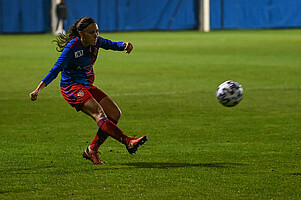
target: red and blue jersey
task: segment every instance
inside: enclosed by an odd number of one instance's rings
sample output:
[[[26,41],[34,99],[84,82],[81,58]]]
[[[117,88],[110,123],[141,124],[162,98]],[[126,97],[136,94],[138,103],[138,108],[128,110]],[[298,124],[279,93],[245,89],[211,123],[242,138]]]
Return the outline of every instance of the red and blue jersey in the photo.
[[[93,66],[97,58],[99,48],[102,48],[106,50],[111,50],[124,51],[123,42],[112,42],[111,40],[105,39],[99,36],[97,43],[95,46],[84,47],[81,42],[79,36],[73,39],[68,42],[54,66],[42,81],[46,83],[46,85],[50,84],[57,76],[61,71],[61,87],[66,87],[74,83],[78,83],[83,85],[87,87],[91,86],[94,82],[94,76]]]

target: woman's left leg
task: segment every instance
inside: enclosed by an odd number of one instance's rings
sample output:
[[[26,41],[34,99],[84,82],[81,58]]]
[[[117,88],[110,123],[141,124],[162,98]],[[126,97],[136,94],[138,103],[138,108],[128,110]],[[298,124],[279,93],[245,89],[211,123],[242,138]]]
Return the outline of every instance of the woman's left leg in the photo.
[[[116,103],[107,96],[106,96],[98,102],[101,106],[105,113],[109,120],[110,119],[116,126],[121,116],[121,112],[119,108]],[[99,129],[92,142],[93,145],[94,143],[95,150],[98,150],[101,145],[106,141],[109,136],[108,134],[100,129]]]
[[[116,124],[117,124],[121,116],[121,111],[117,104],[111,99],[107,96],[105,97],[99,101],[99,103],[103,109],[105,113],[110,120]]]
[[[116,103],[112,100],[102,91],[96,87],[94,86],[93,86],[88,89],[95,99],[99,104],[107,117],[109,119],[110,119],[116,126],[121,116],[121,112],[119,108]],[[89,146],[93,147],[96,152],[99,148],[106,140],[109,136],[108,134],[100,129],[98,129],[97,133],[92,141],[91,145]]]
[[[140,145],[144,144],[148,137],[144,136],[136,139],[137,138],[129,138],[128,136],[124,135],[123,137],[117,138],[116,137],[120,131],[123,135],[123,133],[116,125],[118,122],[121,116],[121,112],[119,108],[115,102],[108,97],[105,93],[94,86],[92,86],[89,90],[89,91],[93,96],[102,109],[109,120],[112,124],[106,123],[108,125],[104,126],[100,126],[99,124],[99,129],[95,137],[92,142],[95,146],[98,151],[99,146],[110,136],[125,144],[126,144],[127,149],[130,154],[135,153]],[[114,135],[110,134],[112,132],[108,130],[111,129],[117,131],[114,137]],[[129,140],[130,141],[125,142],[122,138]]]
[[[107,96],[103,98],[99,101],[99,102],[105,113],[110,120],[112,122],[116,125],[121,116],[121,111],[117,104]],[[130,138],[128,145],[126,145],[126,147],[129,153],[132,154],[136,152],[139,146],[144,144],[147,140],[147,138],[146,136],[142,136],[142,137],[135,139],[137,138]],[[103,143],[108,136],[106,132],[101,129],[99,129],[97,134],[99,138],[99,146]]]

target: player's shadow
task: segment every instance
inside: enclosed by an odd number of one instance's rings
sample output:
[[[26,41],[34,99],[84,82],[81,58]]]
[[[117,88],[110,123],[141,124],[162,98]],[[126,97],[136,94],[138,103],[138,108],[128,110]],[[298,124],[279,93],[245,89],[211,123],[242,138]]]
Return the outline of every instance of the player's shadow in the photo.
[[[140,162],[136,163],[123,163],[122,165],[132,166],[138,168],[157,168],[161,169],[176,168],[198,167],[217,168],[230,168],[232,167],[244,165],[245,164],[237,163],[225,163],[227,162],[219,163],[180,163],[162,162]]]

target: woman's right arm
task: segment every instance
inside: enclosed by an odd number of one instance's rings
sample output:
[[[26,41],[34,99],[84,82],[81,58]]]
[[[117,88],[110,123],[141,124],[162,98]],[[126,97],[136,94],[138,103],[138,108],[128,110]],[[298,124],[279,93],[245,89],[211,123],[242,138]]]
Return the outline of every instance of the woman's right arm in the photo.
[[[30,97],[32,101],[35,101],[37,99],[38,95],[43,88],[45,87],[55,79],[60,71],[61,71],[61,68],[57,65],[55,65],[45,77],[40,83],[34,91],[29,94]]]
[[[41,81],[37,88],[32,92],[31,92],[29,96],[30,96],[31,100],[34,101],[37,99],[39,93],[46,85],[47,84],[43,81]]]
[[[73,54],[71,49],[66,47],[63,51],[62,53],[53,67],[40,83],[36,89],[32,92],[29,95],[32,101],[34,101],[37,99],[38,95],[42,89],[51,83],[57,76],[62,69],[66,67],[68,62],[73,58]]]

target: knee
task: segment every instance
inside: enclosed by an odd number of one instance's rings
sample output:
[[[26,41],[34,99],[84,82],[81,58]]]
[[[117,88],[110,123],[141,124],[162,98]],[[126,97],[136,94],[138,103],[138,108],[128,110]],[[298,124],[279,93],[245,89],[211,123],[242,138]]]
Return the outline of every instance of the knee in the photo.
[[[121,117],[122,113],[119,109],[118,110],[111,114],[112,115],[108,117],[112,119],[117,122],[118,122]]]
[[[106,117],[101,107],[99,106],[98,106],[94,108],[92,112],[90,111],[89,115],[90,113],[90,115],[96,122],[100,120],[101,118]]]
[[[99,106],[96,110],[96,111],[93,118],[97,121],[102,118],[107,116],[105,115],[103,109]]]
[[[87,114],[91,116],[91,117],[95,119],[95,121],[99,121],[102,118],[106,116],[103,109],[99,104],[99,103],[94,100],[96,99],[92,99],[90,100],[83,106],[82,111]]]

